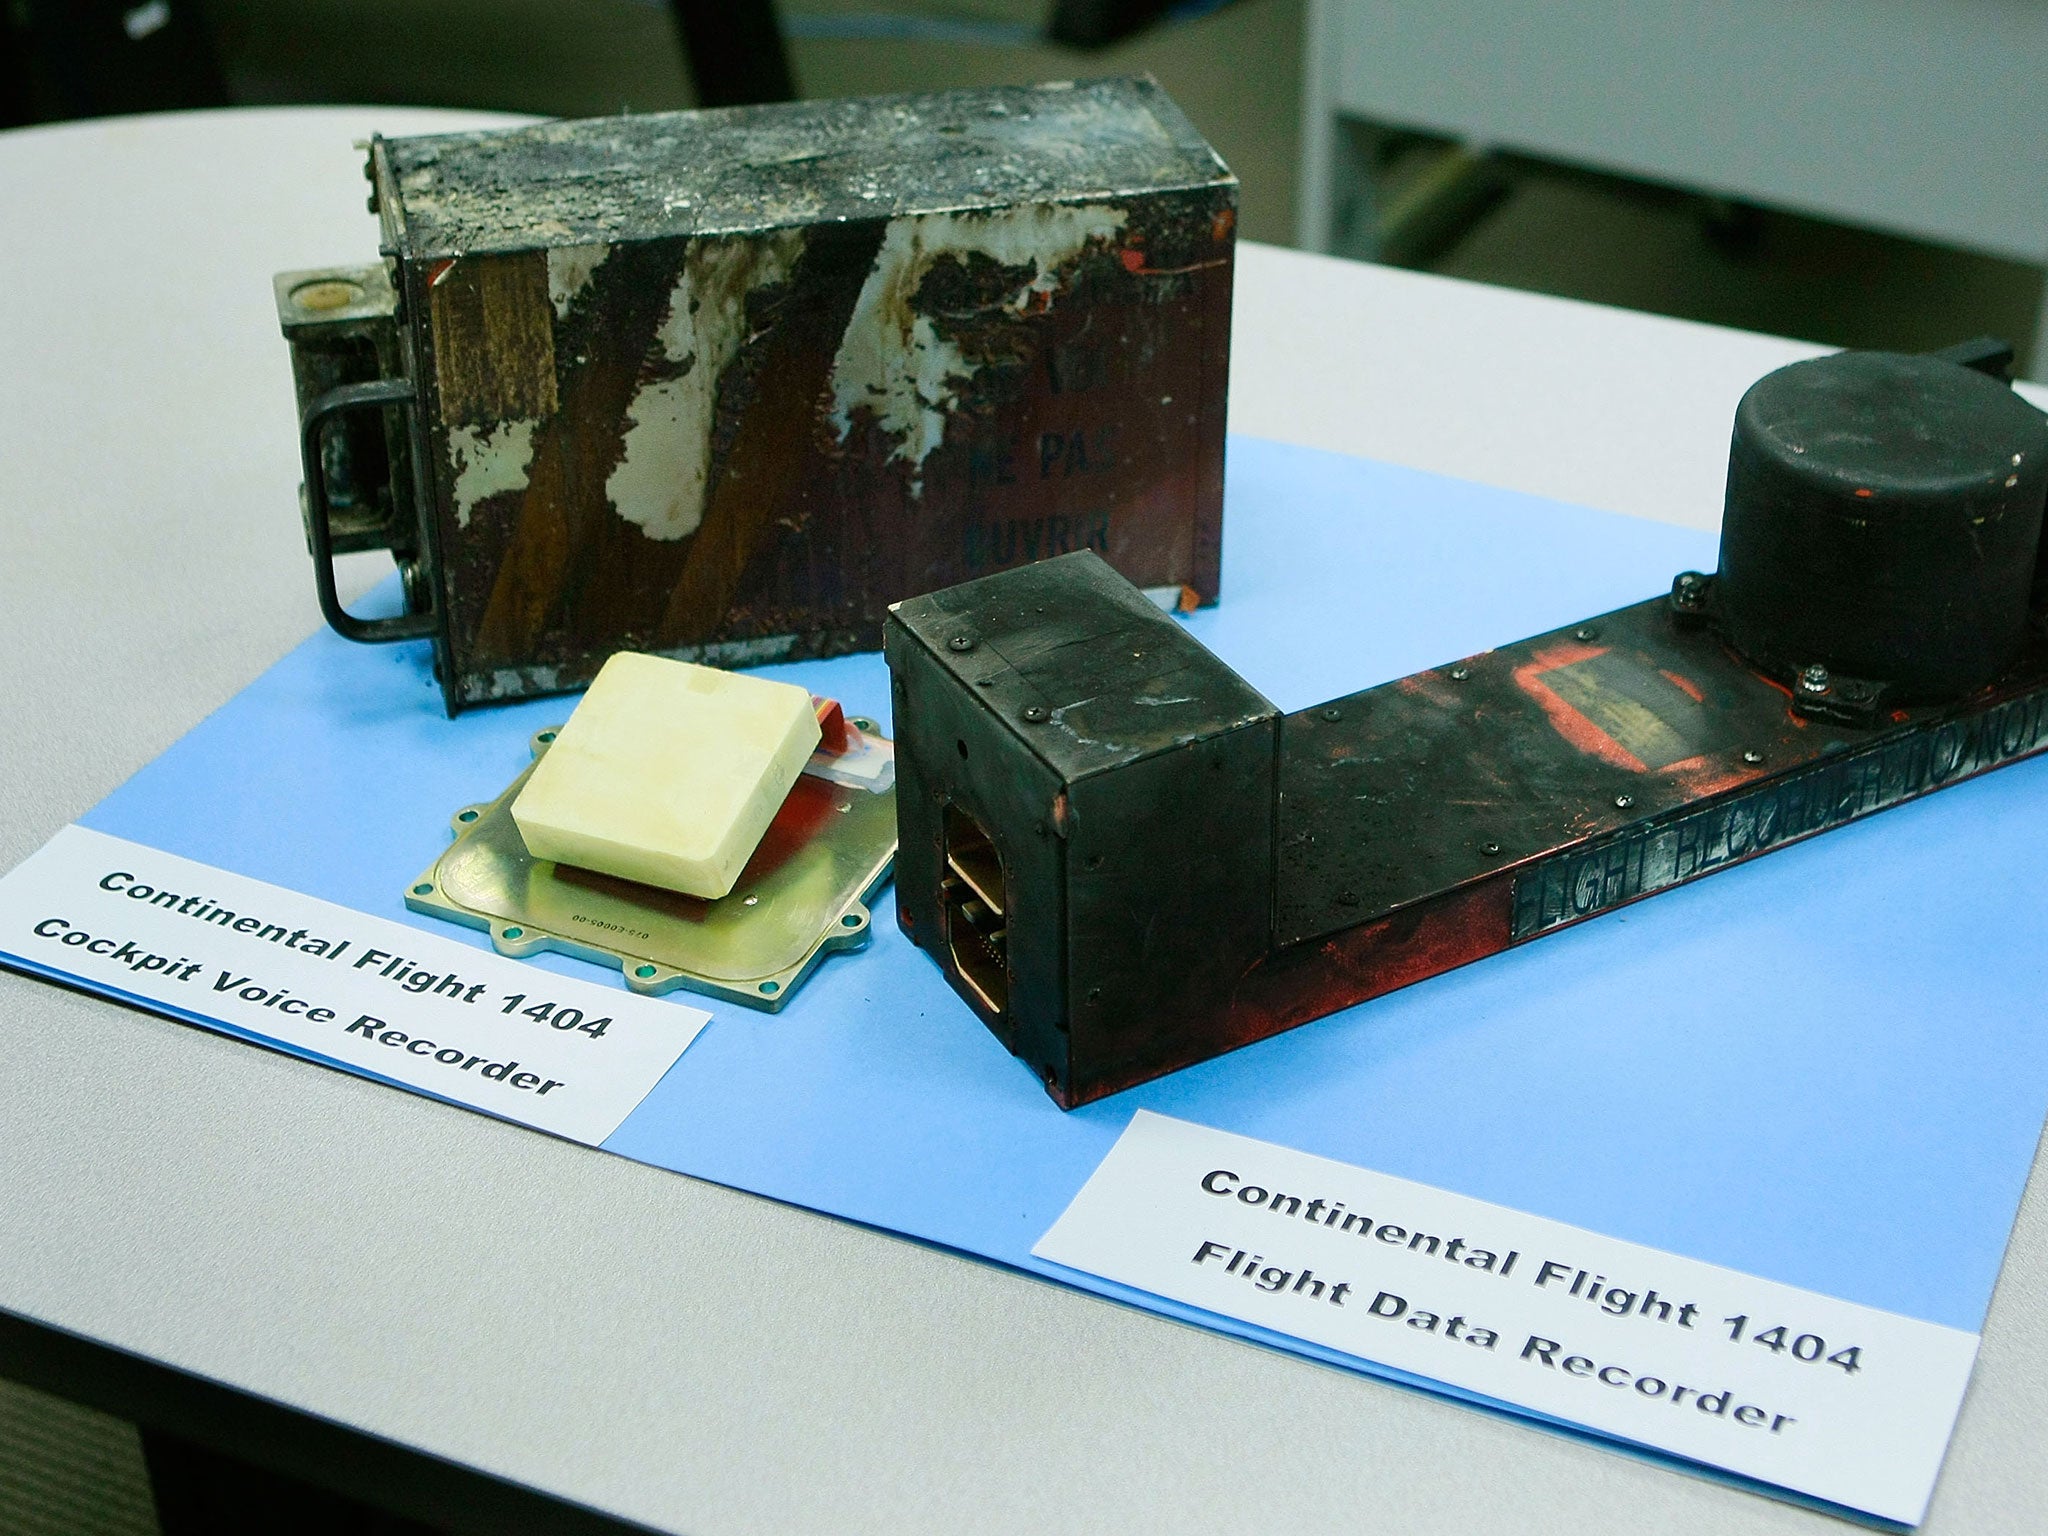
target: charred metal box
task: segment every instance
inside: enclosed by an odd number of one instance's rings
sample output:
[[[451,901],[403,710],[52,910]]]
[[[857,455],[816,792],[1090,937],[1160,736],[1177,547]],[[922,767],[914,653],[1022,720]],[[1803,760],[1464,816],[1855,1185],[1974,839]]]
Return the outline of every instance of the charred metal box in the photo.
[[[1181,1064],[1182,1040],[1157,1026],[1162,1018],[1200,1019],[1268,949],[1279,715],[1272,705],[1090,551],[905,602],[887,632],[897,720],[915,722],[915,751],[898,750],[898,920],[919,944],[943,957],[962,997],[1063,1103],[1095,1097],[1102,1082],[1134,1082]]]
[[[890,602],[1067,550],[1095,550],[1131,581],[1193,605],[1217,598],[1236,179],[1154,82],[1118,80],[564,122],[507,130],[372,141],[367,170],[382,231],[382,265],[279,275],[276,296],[299,384],[307,530],[324,612],[351,639],[431,638],[448,708],[576,688],[620,647],[730,665],[875,648]],[[340,608],[330,566],[337,550],[390,547],[406,575],[406,615],[365,621]]]
[[[888,628],[899,778],[898,918],[976,1013],[1068,1108],[1475,960],[2048,749],[2048,423],[1999,377],[2011,350],[1977,345],[1930,357],[1851,352],[1778,369],[1749,390],[1736,415],[1718,572],[1680,572],[1667,595],[1283,716],[1092,555],[1078,554],[902,603]]]

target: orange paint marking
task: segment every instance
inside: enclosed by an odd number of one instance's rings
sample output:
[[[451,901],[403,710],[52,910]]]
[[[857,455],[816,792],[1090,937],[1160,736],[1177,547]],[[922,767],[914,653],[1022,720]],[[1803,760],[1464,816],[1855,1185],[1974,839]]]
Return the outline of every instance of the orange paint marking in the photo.
[[[1183,275],[1202,270],[1229,266],[1229,257],[1194,262],[1171,268],[1158,268],[1147,265],[1144,250],[1134,246],[1123,248],[1119,253],[1119,260],[1126,270],[1134,275],[1147,276]]]
[[[1662,772],[1689,798],[1703,798],[1741,787],[1765,775],[1764,767],[1732,766],[1709,755],[1700,755],[1668,765]]]
[[[1649,772],[1647,765],[1586,716],[1541,681],[1542,674],[1605,654],[1608,648],[1578,644],[1562,644],[1536,652],[1532,661],[1512,671],[1513,681],[1526,695],[1537,702],[1558,734],[1578,751],[1629,772],[1640,774]]]
[[[1691,680],[1667,669],[1660,669],[1660,675],[1690,697],[1697,703],[1704,703],[1703,691]]]

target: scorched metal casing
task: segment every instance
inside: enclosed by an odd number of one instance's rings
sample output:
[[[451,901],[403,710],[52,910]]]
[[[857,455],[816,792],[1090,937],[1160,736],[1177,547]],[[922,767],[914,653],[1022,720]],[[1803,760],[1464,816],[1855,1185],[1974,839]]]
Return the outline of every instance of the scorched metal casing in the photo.
[[[1068,1106],[1187,1063],[1189,1041],[1270,948],[1279,712],[1251,686],[1091,553],[1081,552],[908,601],[893,612],[886,636],[898,737],[898,921],[916,942],[935,954],[979,1017]]]
[[[887,630],[898,754],[898,919],[990,1029],[1068,1109],[2048,749],[2048,620],[2037,579],[2048,474],[2048,421],[1998,382],[2011,349],[1977,342],[1927,358],[1852,352],[1790,365],[1752,386],[1737,414],[1719,573],[1680,572],[1667,595],[1280,717],[1229,668],[1085,552],[903,602]]]
[[[1228,1051],[2048,748],[2048,641],[2037,630],[1999,684],[1950,703],[1892,710],[1864,728],[1794,711],[1784,686],[1758,674],[1672,598],[1654,600],[1282,717],[1184,631],[1129,646],[1143,600],[1085,554],[903,603],[888,630],[899,760],[897,916],[973,1010],[1066,1109]],[[1149,653],[1124,669],[1104,669],[1096,656],[1115,647]],[[992,893],[1000,927],[979,920]]]
[[[1047,555],[1092,548],[1135,583],[1206,603],[1217,597],[1236,180],[1155,83],[1130,79],[554,123],[509,130],[373,141],[370,160],[404,380],[326,404],[348,426],[324,428],[309,404],[307,462],[331,470],[373,409],[413,443],[414,484],[391,486],[390,502],[419,509],[413,619],[365,634],[323,593],[330,619],[359,639],[432,634],[448,708],[576,688],[620,647],[733,665],[877,647],[888,603]],[[278,302],[297,356],[318,343],[320,316],[295,304],[344,271],[281,277]]]

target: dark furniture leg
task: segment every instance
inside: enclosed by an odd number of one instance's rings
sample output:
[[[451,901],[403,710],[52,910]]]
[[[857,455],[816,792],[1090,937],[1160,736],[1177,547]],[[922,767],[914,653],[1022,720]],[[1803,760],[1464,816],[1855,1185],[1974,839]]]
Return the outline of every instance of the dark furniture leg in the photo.
[[[670,0],[699,107],[717,107],[789,101],[797,97],[778,19],[772,0]]]
[[[163,1536],[267,1536],[288,1531],[301,1536],[439,1536],[439,1528],[377,1509],[346,1496],[205,1448],[161,1431],[143,1429],[141,1438]]]

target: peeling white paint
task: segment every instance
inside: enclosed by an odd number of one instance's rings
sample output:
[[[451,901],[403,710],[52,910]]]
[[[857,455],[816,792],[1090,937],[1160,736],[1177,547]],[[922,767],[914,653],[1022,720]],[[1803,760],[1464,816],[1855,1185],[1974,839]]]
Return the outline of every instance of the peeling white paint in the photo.
[[[487,702],[564,691],[561,667],[552,665],[538,664],[523,668],[498,668],[471,676],[465,680],[465,696],[471,702]]]
[[[458,525],[467,528],[475,504],[493,495],[526,488],[533,449],[533,437],[537,422],[531,419],[513,419],[482,428],[458,426],[449,429],[448,454],[455,476],[452,498]]]
[[[610,254],[611,246],[598,243],[586,245],[554,247],[547,250],[547,267],[550,298],[558,320],[565,318],[574,299],[589,282],[594,272]]]
[[[664,651],[663,654],[724,668],[748,667],[788,661],[796,657],[802,636],[794,633],[714,642]]]
[[[957,402],[959,385],[971,380],[977,368],[912,305],[925,276],[939,260],[984,256],[1005,269],[1030,267],[1032,276],[1004,299],[1003,308],[1012,315],[1052,305],[1060,267],[1080,254],[1090,241],[1112,241],[1127,221],[1125,210],[1110,207],[1036,204],[985,212],[941,213],[897,220],[889,226],[838,349],[833,369],[834,423],[843,442],[852,429],[854,412],[864,405],[897,441],[892,457],[913,465],[912,493],[921,491],[921,465],[943,438],[947,414]]]
[[[803,249],[804,231],[789,228],[766,238],[710,238],[693,243],[658,335],[666,361],[685,367],[679,375],[641,386],[629,408],[621,460],[605,484],[612,511],[658,541],[686,538],[700,526],[706,502],[718,381],[746,340],[746,299],[752,292],[785,281]]]

